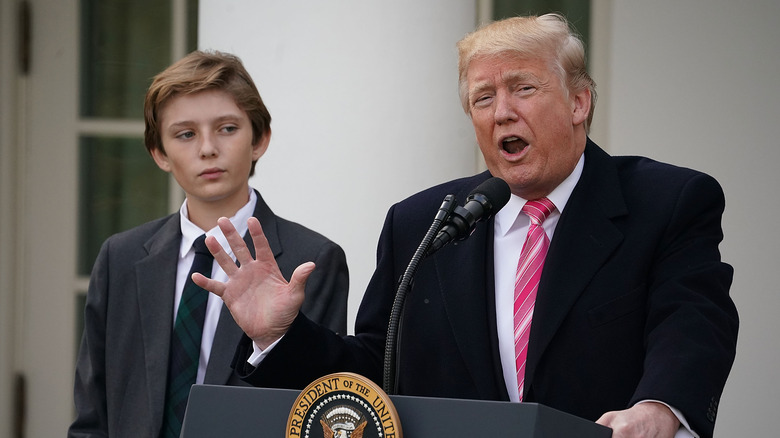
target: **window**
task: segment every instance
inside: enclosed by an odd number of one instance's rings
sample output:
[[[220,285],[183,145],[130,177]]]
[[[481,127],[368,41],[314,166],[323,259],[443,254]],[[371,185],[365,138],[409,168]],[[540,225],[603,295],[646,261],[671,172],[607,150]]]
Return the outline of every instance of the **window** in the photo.
[[[77,265],[80,287],[76,297],[77,327],[77,343],[83,329],[83,308],[89,276],[102,242],[111,235],[165,215],[177,208],[183,198],[167,174],[159,170],[145,149],[143,139],[143,99],[153,76],[187,53],[197,48],[197,0],[82,0],[80,6],[80,72],[78,141],[79,147],[79,227]]]

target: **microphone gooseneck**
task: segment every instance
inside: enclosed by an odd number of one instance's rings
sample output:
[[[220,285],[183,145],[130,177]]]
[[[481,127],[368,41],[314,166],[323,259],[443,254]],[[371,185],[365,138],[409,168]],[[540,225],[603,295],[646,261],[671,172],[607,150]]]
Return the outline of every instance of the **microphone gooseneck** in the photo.
[[[388,394],[395,394],[396,344],[399,330],[400,318],[408,290],[418,266],[438,230],[453,211],[456,205],[455,196],[450,194],[446,196],[438,210],[433,222],[417,249],[399,282],[392,308],[386,336],[384,357],[383,380],[383,390]]]
[[[483,182],[468,195],[467,201],[463,207],[456,207],[455,195],[447,195],[436,214],[433,222],[413,256],[399,283],[394,300],[388,325],[384,354],[383,389],[387,394],[396,394],[396,363],[398,336],[404,304],[414,276],[421,261],[454,239],[462,240],[471,235],[478,221],[488,219],[506,205],[510,197],[510,190],[505,181],[494,177]]]

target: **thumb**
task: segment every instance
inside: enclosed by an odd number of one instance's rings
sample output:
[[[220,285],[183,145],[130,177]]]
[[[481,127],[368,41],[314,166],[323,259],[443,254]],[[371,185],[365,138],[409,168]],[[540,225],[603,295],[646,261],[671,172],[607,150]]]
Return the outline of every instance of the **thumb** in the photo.
[[[295,269],[292,275],[291,279],[289,283],[290,287],[294,290],[299,290],[302,292],[305,288],[306,282],[316,266],[313,262],[307,262],[302,264]]]
[[[609,427],[611,424],[616,414],[616,413],[611,411],[602,415],[599,419],[595,421],[595,423]]]

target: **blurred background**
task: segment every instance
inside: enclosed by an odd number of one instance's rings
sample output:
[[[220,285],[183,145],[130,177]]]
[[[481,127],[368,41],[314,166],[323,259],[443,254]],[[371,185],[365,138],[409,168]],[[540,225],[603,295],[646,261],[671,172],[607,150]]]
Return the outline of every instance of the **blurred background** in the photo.
[[[773,407],[780,385],[778,265],[780,236],[774,221],[780,215],[777,132],[780,115],[780,3],[775,0],[574,0],[570,1],[488,0],[334,0],[322,2],[251,0],[0,0],[0,437],[63,437],[73,415],[72,387],[76,350],[80,339],[83,301],[91,268],[102,240],[112,234],[177,210],[184,196],[173,181],[156,167],[143,146],[143,97],[153,75],[195,48],[223,50],[242,57],[272,115],[273,141],[249,183],[260,190],[276,214],[318,230],[344,247],[350,268],[350,326],[374,265],[375,246],[384,216],[391,204],[433,184],[484,169],[469,120],[462,112],[457,93],[456,42],[480,23],[517,14],[562,12],[583,36],[599,94],[591,137],[611,154],[638,154],[707,172],[720,181],[727,197],[722,255],[736,270],[732,293],[742,319],[736,362],[721,402],[715,436],[774,436],[779,425]]]

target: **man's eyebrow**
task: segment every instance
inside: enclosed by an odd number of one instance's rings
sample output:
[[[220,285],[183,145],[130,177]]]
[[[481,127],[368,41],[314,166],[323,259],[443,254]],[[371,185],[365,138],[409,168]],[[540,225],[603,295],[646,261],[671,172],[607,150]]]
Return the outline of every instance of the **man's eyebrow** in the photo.
[[[502,84],[507,84],[521,82],[525,82],[538,84],[542,84],[544,82],[535,75],[531,73],[523,71],[510,71],[503,74],[501,78]],[[482,81],[476,83],[473,87],[469,89],[469,96],[473,93],[478,93],[495,87],[492,81]]]
[[[531,73],[523,71],[511,71],[502,75],[502,80],[505,84],[510,83],[525,82],[539,84],[543,82],[536,76]]]
[[[468,93],[469,97],[475,94],[481,93],[481,92],[495,88],[492,82],[484,81],[476,83],[473,87],[468,90]]]

